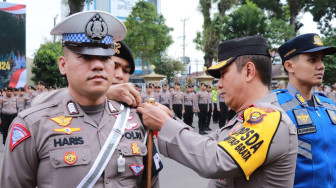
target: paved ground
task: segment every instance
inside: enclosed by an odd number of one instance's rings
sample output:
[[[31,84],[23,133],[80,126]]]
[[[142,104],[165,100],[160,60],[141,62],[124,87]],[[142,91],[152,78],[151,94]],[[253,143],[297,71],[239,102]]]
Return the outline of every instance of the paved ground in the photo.
[[[191,187],[196,188],[202,188],[207,187],[207,184],[208,180],[200,177],[197,173],[192,170],[187,168],[180,164],[172,160],[161,155],[161,159],[163,163],[164,167],[160,174],[160,187],[163,188],[187,188]],[[4,147],[2,143],[2,136],[0,133],[0,142],[1,140],[0,149],[0,168],[2,168],[3,155]],[[214,130],[218,128],[218,124],[214,124],[210,123],[210,128]],[[194,116],[194,121],[193,126],[197,127],[198,118]],[[194,128],[195,132],[198,132],[198,128]]]

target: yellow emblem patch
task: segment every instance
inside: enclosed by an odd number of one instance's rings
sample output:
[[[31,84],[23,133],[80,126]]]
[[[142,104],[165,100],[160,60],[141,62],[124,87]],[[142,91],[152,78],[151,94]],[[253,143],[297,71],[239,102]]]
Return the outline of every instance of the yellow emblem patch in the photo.
[[[244,111],[244,117],[247,117],[244,122],[242,128],[233,133],[223,140],[218,145],[226,151],[236,162],[245,174],[247,180],[249,180],[250,175],[259,167],[265,162],[270,145],[273,137],[277,130],[279,123],[281,115],[279,111],[272,109],[266,108],[250,107]]]
[[[300,119],[302,122],[306,123],[309,117],[310,116],[306,114],[306,115],[303,113],[302,113],[297,116],[296,117]]]
[[[62,132],[68,134],[68,135],[74,132],[77,132],[81,130],[81,128],[75,128],[67,127],[63,127],[65,128],[57,129],[53,129],[53,131],[58,132]]]
[[[301,104],[306,105],[306,101],[300,93],[298,93],[297,92],[296,97],[299,101]]]
[[[121,44],[116,42],[114,42],[114,50],[116,54],[120,54],[120,52],[119,48],[121,48]]]
[[[50,120],[54,121],[54,122],[63,127],[68,126],[71,122],[73,118],[71,117],[67,117],[63,115],[61,116],[50,118]]]
[[[70,165],[75,164],[78,158],[76,153],[71,151],[69,151],[65,153],[64,158],[64,162]]]
[[[314,44],[321,46],[323,45],[323,43],[321,39],[318,35],[315,35],[313,39],[314,39]]]
[[[135,154],[139,155],[140,153],[140,149],[137,144],[136,142],[132,142],[131,144],[132,154]]]

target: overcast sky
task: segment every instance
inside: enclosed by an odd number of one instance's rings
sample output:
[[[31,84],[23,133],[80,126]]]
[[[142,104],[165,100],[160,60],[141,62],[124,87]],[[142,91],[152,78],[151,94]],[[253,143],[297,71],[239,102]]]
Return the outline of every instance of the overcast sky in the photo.
[[[174,30],[171,34],[175,43],[169,47],[168,54],[175,58],[183,57],[182,43],[183,45],[183,24],[182,19],[187,19],[185,26],[186,44],[185,55],[190,57],[192,65],[192,72],[197,71],[195,70],[201,71],[203,62],[203,53],[195,49],[195,45],[192,41],[196,36],[196,32],[201,30],[203,19],[201,14],[197,9],[199,0],[161,0],[161,11],[166,20],[167,25],[174,28]],[[8,3],[26,4],[27,9],[26,10],[27,14],[26,18],[27,38],[26,36],[27,54],[28,57],[33,57],[34,52],[39,48],[40,44],[45,42],[47,40],[52,40],[52,36],[49,34],[54,24],[54,17],[61,12],[61,0],[7,0]],[[316,23],[313,23],[311,15],[306,13],[302,18],[304,25],[300,32],[302,33],[313,32],[317,32]],[[60,14],[57,19],[57,23],[60,22]],[[196,66],[198,60],[198,69]]]

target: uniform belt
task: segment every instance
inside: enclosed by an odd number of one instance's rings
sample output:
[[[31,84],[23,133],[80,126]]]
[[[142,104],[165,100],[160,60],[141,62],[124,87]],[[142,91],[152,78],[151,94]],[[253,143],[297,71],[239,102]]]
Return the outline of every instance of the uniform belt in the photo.
[[[123,135],[125,130],[130,109],[126,107],[121,114],[118,115],[114,126],[104,144],[96,159],[87,175],[85,176],[77,187],[78,188],[83,188],[81,187],[89,188],[93,187],[98,179],[101,175],[108,163],[118,144],[120,140]],[[121,106],[122,110],[123,106]]]

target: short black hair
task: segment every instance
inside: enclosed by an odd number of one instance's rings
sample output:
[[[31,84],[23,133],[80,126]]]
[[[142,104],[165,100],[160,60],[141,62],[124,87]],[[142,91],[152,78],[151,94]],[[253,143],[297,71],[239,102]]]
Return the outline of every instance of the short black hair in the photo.
[[[250,61],[254,64],[260,76],[260,78],[263,84],[267,86],[270,86],[271,84],[272,72],[272,66],[271,59],[269,56],[261,55],[242,55],[244,56],[240,56],[234,61],[237,67],[239,73],[240,71],[241,73],[242,68]]]

